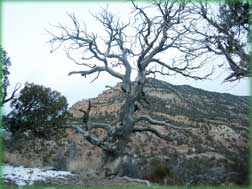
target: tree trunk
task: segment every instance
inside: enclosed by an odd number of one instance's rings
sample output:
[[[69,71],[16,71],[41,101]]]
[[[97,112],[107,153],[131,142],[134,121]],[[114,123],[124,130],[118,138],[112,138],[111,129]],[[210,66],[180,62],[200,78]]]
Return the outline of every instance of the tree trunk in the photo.
[[[125,95],[126,95],[119,112],[118,119],[116,126],[115,132],[113,137],[114,141],[118,141],[119,147],[122,140],[122,145],[121,147],[125,148],[127,145],[130,136],[134,127],[135,121],[134,119],[135,107],[136,102],[139,101],[143,92],[143,88],[145,81],[145,72],[143,71],[144,72],[139,72],[138,75],[133,83],[126,83],[128,91],[127,90]],[[124,152],[123,148],[119,151]]]
[[[138,178],[141,178],[141,172],[139,167],[137,171],[138,161],[135,154],[132,153],[128,145],[133,128],[134,130],[135,121],[134,117],[135,107],[136,102],[142,97],[143,92],[143,88],[145,80],[145,72],[139,72],[136,80],[132,83],[127,83],[127,89],[131,90],[125,92],[125,98],[120,109],[118,117],[118,121],[116,123],[116,127],[115,131],[112,136],[113,144],[111,151],[104,151],[104,165],[105,175],[108,176],[114,175],[121,176],[126,176]]]
[[[134,112],[135,97],[131,96],[128,96],[124,101],[120,110],[118,118],[118,122],[116,126],[115,136],[117,140],[123,140],[128,138],[134,126],[134,120],[133,116]]]
[[[125,176],[133,178],[141,178],[143,177],[143,173],[141,164],[141,160],[137,158],[138,157],[133,154],[121,154],[118,156],[111,156],[111,154],[103,154],[105,155],[103,159],[103,168],[105,177],[109,177],[114,176],[122,177]]]

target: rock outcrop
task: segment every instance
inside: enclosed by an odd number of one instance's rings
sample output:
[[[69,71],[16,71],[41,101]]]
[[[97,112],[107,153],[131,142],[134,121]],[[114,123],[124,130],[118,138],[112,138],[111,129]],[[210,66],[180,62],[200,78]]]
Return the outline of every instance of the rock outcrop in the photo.
[[[147,132],[132,134],[129,144],[132,151],[132,158],[125,161],[124,166],[119,169],[116,162],[108,168],[112,176],[114,171],[120,172],[120,176],[132,176],[158,183],[168,185],[246,185],[248,182],[247,174],[248,160],[247,154],[248,142],[248,97],[238,96],[205,91],[185,85],[177,86],[161,81],[149,78],[144,89],[146,102],[139,104],[139,110],[135,113],[149,115],[157,119],[164,120],[174,125],[182,127],[190,127],[190,133],[184,133],[174,129],[159,126],[147,125],[158,130],[162,135],[166,136],[167,140],[160,139],[154,135]],[[86,177],[104,177],[107,173],[101,172],[104,159],[102,151],[97,147],[90,144],[79,135],[70,130],[66,130],[68,135],[64,138],[64,144],[57,145],[51,140],[52,145],[47,144],[51,141],[36,143],[40,150],[33,150],[34,139],[27,137],[19,142],[18,147],[23,151],[27,150],[33,152],[35,158],[47,158],[47,162],[51,162],[50,166],[55,166],[53,159],[61,157],[65,162],[65,169],[84,175]],[[96,98],[90,98],[92,106],[90,113],[90,121],[110,123],[114,118],[120,107],[123,97],[119,83],[112,89],[106,90]],[[71,107],[68,111],[73,115],[73,119],[68,121],[68,124],[77,125],[81,125],[82,114],[79,109],[87,109],[89,98],[78,102]],[[52,152],[52,161],[48,160],[49,154],[44,156],[43,150],[48,151],[49,148]],[[93,133],[99,137],[103,137],[103,130],[97,130]],[[145,127],[145,124],[140,124],[135,127]],[[18,150],[13,148],[12,153]],[[26,153],[22,152],[23,156],[26,157]],[[28,153],[31,159],[31,153]],[[23,147],[19,147],[22,143]]]
[[[201,185],[240,184],[246,184],[247,166],[248,119],[248,97],[238,96],[205,91],[185,85],[177,86],[172,85],[163,81],[149,79],[144,90],[148,103],[141,103],[139,114],[147,114],[158,119],[166,121],[174,125],[192,128],[189,136],[172,129],[155,126],[151,126],[167,136],[168,141],[163,140],[149,133],[139,133],[132,135],[130,144],[132,147],[132,152],[145,161],[146,167],[141,171],[145,172],[144,178],[154,179],[154,181],[165,180],[167,184],[192,184]],[[110,123],[119,109],[123,98],[120,89],[120,84],[117,84],[114,88],[103,91],[98,97],[90,99],[92,104],[92,108],[90,114],[92,120],[106,122]],[[77,110],[87,108],[88,100],[82,100],[73,105],[69,111],[76,119],[81,118],[82,114]],[[160,163],[161,175],[157,176],[155,170],[150,170],[152,160]],[[144,125],[137,125],[137,127],[144,127]]]

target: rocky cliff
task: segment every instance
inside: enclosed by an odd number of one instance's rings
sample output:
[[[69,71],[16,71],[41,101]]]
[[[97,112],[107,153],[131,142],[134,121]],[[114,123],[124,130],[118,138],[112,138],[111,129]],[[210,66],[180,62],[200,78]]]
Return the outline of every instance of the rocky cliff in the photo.
[[[248,116],[248,97],[204,91],[187,85],[176,86],[165,82],[153,79],[149,79],[145,86],[144,91],[148,103],[142,103],[139,107],[138,114],[147,114],[157,119],[166,121],[174,125],[182,127],[191,127],[190,134],[182,133],[173,129],[155,126],[151,126],[159,131],[169,139],[163,140],[149,133],[134,134],[131,139],[132,153],[136,154],[147,162],[148,166],[144,171],[150,175],[146,174],[143,177],[156,180],[161,179],[168,178],[168,183],[173,184],[177,182],[185,184],[212,184],[217,185],[225,183],[232,184],[245,184],[247,171]],[[119,109],[123,98],[120,89],[120,84],[117,84],[114,88],[103,91],[98,97],[90,99],[92,104],[91,114],[91,120],[110,123]],[[81,118],[83,114],[78,110],[87,108],[88,100],[82,100],[73,105],[69,110],[76,119]],[[158,168],[161,173],[152,173],[151,167],[153,162],[162,166]],[[137,125],[137,127],[143,127],[146,125]]]

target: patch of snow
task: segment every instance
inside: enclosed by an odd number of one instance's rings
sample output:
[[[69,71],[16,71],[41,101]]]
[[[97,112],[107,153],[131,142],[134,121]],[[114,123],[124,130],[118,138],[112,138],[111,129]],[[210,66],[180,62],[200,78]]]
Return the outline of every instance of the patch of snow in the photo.
[[[58,171],[48,170],[41,168],[26,168],[22,166],[16,167],[13,166],[8,164],[6,164],[2,166],[2,171],[3,179],[9,179],[13,181],[18,185],[21,186],[27,185],[31,185],[35,182],[33,181],[44,180],[45,180],[48,178],[63,178],[67,176],[72,175],[74,175],[69,172],[65,171]]]

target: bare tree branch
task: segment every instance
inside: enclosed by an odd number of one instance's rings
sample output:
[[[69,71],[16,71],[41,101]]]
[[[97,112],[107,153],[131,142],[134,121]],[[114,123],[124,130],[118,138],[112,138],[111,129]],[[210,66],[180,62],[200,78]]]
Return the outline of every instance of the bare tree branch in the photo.
[[[169,138],[167,136],[163,135],[155,129],[151,128],[135,128],[131,131],[134,133],[141,132],[139,133],[144,132],[150,132],[156,136],[160,138],[165,140],[169,140]]]
[[[104,33],[100,34],[90,33],[80,27],[76,17],[72,14],[69,14],[72,24],[72,28],[67,27],[60,24],[57,28],[62,32],[59,35],[51,34],[52,38],[51,43],[53,47],[52,52],[64,44],[68,58],[70,58],[76,65],[81,65],[86,69],[70,72],[69,75],[77,74],[85,77],[94,74],[98,74],[92,81],[99,79],[100,73],[105,72],[109,73],[112,77],[120,79],[122,82],[119,90],[122,94],[123,101],[115,119],[110,124],[102,123],[94,123],[85,118],[83,122],[86,130],[74,127],[69,127],[84,135],[83,136],[93,144],[97,145],[105,151],[127,153],[126,147],[127,142],[131,134],[135,132],[143,132],[148,131],[161,138],[168,140],[166,136],[163,135],[153,128],[135,128],[135,125],[140,122],[146,122],[151,125],[160,126],[178,130],[181,132],[190,131],[190,128],[177,127],[165,121],[158,121],[146,115],[143,115],[138,117],[134,114],[141,108],[142,102],[151,105],[146,98],[143,89],[147,81],[147,75],[154,74],[171,75],[180,74],[186,77],[198,80],[208,78],[214,70],[204,76],[196,75],[195,71],[199,70],[204,66],[205,62],[203,61],[195,63],[204,52],[205,48],[194,45],[194,41],[190,39],[191,35],[190,30],[197,19],[191,16],[191,5],[184,2],[177,2],[169,1],[165,2],[155,1],[148,6],[140,7],[137,3],[132,2],[134,10],[128,21],[123,22],[106,9],[103,9],[101,13],[93,15],[96,20],[102,25]],[[93,130],[98,128],[103,129],[107,132],[107,136],[101,140],[89,133]],[[90,113],[88,111],[82,110],[84,116]],[[177,51],[179,56],[174,56],[173,50]],[[133,16],[134,23],[130,22]],[[81,56],[76,58],[76,54]],[[119,67],[122,71],[117,71]]]
[[[68,75],[77,74],[82,74],[80,75],[86,77],[86,76],[94,73],[101,72],[105,71],[109,73],[113,76],[122,80],[123,80],[124,76],[122,74],[118,73],[111,69],[107,67],[103,67],[99,66],[101,67],[95,67],[89,70],[85,71],[73,71],[68,74]]]
[[[189,127],[178,127],[166,122],[167,121],[162,121],[156,120],[147,115],[143,115],[138,117],[137,116],[135,123],[142,121],[147,121],[149,123],[153,125],[164,126],[170,128],[182,130],[190,130],[193,128]]]
[[[103,150],[103,145],[101,140],[100,140],[96,137],[95,136],[91,136],[90,132],[88,131],[86,131],[81,128],[77,126],[71,125],[66,125],[62,127],[72,129],[76,130],[74,131],[80,134],[88,141],[92,144],[102,148]]]
[[[11,96],[9,98],[5,98],[7,97],[7,93],[5,94],[4,95],[2,104],[3,103],[4,104],[12,100],[12,98],[13,100],[15,96],[17,91],[21,88],[22,84],[21,86],[21,83],[17,83],[13,91],[12,92]]]
[[[204,29],[204,27],[194,27],[190,29],[190,32],[193,32],[199,36],[193,39],[198,45],[207,50],[207,52],[212,52],[219,56],[222,55],[225,57],[231,71],[231,74],[225,78],[225,81],[233,81],[238,80],[245,77],[252,77],[252,73],[250,71],[250,57],[251,51],[248,44],[249,38],[248,31],[249,19],[251,19],[251,13],[248,9],[249,7],[247,2],[219,2],[219,4],[214,7],[205,2],[194,3],[194,13],[201,16],[201,26],[204,20],[207,25],[207,29]],[[243,18],[242,18],[238,15],[243,15]],[[201,38],[200,40],[196,38]]]
[[[103,123],[90,122],[89,120],[89,116],[92,105],[91,104],[91,100],[89,100],[87,110],[80,109],[78,110],[84,114],[83,117],[84,129],[79,126],[71,125],[69,125],[69,124],[62,127],[72,129],[76,132],[80,134],[85,138],[92,144],[97,146],[103,149],[104,150],[112,150],[109,148],[113,147],[109,144],[105,144],[107,140],[108,139],[109,139],[114,131],[113,127],[109,124]],[[92,135],[91,131],[95,129],[103,129],[107,131],[107,136],[103,140],[96,137],[97,136]]]
[[[203,66],[201,64],[194,67],[188,65],[190,64],[188,64],[185,66],[181,68],[177,67],[172,67],[168,65],[170,64],[167,64],[157,59],[153,59],[150,61],[158,64],[163,67],[169,69],[167,70],[174,71],[176,73],[178,73],[186,77],[191,78],[197,80],[201,80],[206,79],[210,76],[211,76],[214,70],[213,68],[208,74],[207,74],[201,77],[196,75],[192,75],[190,72],[190,71],[199,69],[199,68]],[[155,71],[151,71],[148,73],[158,73],[162,75],[167,75],[163,72],[157,71],[153,72]]]

